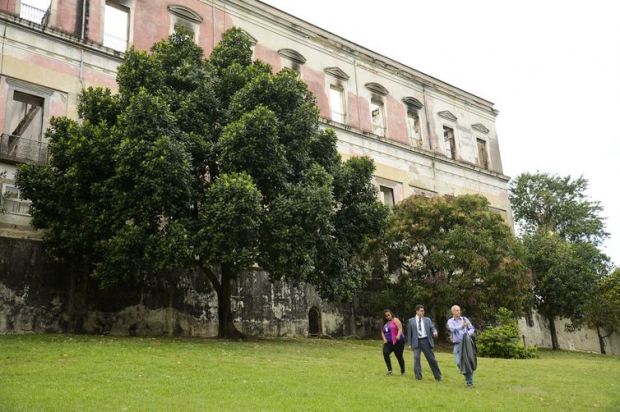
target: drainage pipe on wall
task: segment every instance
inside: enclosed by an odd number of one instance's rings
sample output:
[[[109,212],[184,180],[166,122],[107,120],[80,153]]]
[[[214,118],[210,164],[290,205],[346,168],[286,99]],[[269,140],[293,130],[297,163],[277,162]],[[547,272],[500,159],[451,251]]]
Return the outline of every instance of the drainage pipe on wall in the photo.
[[[82,5],[82,9],[81,32],[80,36],[81,46],[80,61],[79,74],[79,81],[83,90],[85,87],[83,76],[84,58],[84,46],[83,46],[85,38],[85,30],[86,8],[86,0],[83,0]]]

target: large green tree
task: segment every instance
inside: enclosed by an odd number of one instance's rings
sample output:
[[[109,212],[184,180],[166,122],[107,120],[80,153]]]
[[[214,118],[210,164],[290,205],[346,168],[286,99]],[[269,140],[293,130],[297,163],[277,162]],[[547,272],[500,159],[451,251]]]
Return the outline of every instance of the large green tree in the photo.
[[[321,130],[314,96],[292,71],[284,70],[275,75],[268,64],[252,60],[251,43],[242,31],[234,28],[227,31],[208,59],[187,33],[179,32],[153,46],[150,53],[130,49],[117,73],[118,95],[101,88],[84,90],[79,101],[80,122],[62,118],[53,119],[47,135],[52,158],[47,166],[27,165],[18,170],[17,183],[26,197],[32,200],[33,225],[46,230],[45,237],[57,256],[72,262],[104,285],[173,270],[194,268],[207,276],[218,295],[219,336],[230,337],[238,334],[231,320],[231,282],[257,264],[270,272],[271,279],[312,283],[324,298],[347,299],[360,287],[369,267],[360,256],[368,240],[381,234],[387,221],[387,209],[377,201],[371,181],[374,166],[370,158],[353,158],[343,163],[337,151],[334,131]]]
[[[584,319],[587,308],[597,296],[596,284],[608,270],[606,257],[590,242],[571,243],[552,232],[529,235],[524,237],[524,243],[528,252],[527,262],[531,270],[536,298],[536,310],[546,318],[549,324],[553,349],[560,349],[554,320],[558,318],[566,318],[576,325],[581,323]]]
[[[609,258],[597,248],[608,235],[605,231],[604,219],[600,215],[603,209],[599,202],[590,200],[587,195],[588,181],[582,177],[575,179],[542,173],[531,174],[524,173],[510,182],[510,198],[516,223],[527,250],[528,264],[532,271],[532,276],[536,298],[536,308],[547,320],[549,324],[553,349],[559,349],[555,320],[560,317],[568,319],[577,324],[584,316],[584,310],[596,292],[595,285],[608,271]]]
[[[516,313],[523,313],[531,296],[531,285],[525,265],[523,249],[502,217],[489,209],[489,201],[481,195],[445,196],[426,197],[417,195],[409,198],[394,207],[392,221],[386,233],[390,268],[399,274],[397,288],[402,291],[395,294],[401,305],[423,303],[436,320],[441,332],[445,331],[445,320],[452,305],[459,304],[481,323],[490,321],[500,307],[507,307]],[[413,313],[410,306],[408,313]]]
[[[584,313],[584,317],[581,322],[576,325],[578,327],[584,325],[597,330],[601,354],[606,354],[605,343],[605,339],[615,333],[620,333],[620,269],[616,267],[612,273],[604,277],[596,284],[596,288],[591,300],[585,306]]]

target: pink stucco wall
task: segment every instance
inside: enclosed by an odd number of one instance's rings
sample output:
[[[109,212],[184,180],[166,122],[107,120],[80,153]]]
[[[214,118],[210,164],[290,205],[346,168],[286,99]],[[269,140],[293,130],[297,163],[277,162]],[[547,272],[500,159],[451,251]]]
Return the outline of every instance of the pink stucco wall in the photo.
[[[170,14],[165,7],[154,7],[148,2],[137,1],[135,7],[135,15],[141,18],[134,18],[133,45],[140,50],[149,50],[153,43],[167,37],[170,30]]]
[[[65,0],[57,2],[56,19],[56,28],[61,31],[76,35],[80,35],[77,31],[78,27],[81,27],[82,16],[80,11],[82,2],[81,0]]]
[[[322,117],[330,117],[330,107],[328,97],[325,90],[326,86],[325,79],[325,72],[314,70],[304,65],[302,68],[302,77],[304,81],[308,86],[309,90],[313,92],[315,96],[317,105],[318,106]]]
[[[359,113],[358,106],[358,101],[356,93],[349,92],[347,98],[347,102],[348,110],[347,114],[348,118],[348,125],[356,128],[361,129]]]
[[[408,134],[406,119],[407,117],[406,108],[404,104],[390,95],[388,95],[385,102],[388,117],[387,122],[388,126],[387,133],[390,140],[405,144],[409,144],[410,142]]]
[[[370,107],[370,102],[364,98],[360,96],[356,97],[356,101],[359,106],[359,116],[361,117],[359,120],[359,128],[363,131],[367,132],[372,133],[372,129]]]
[[[281,69],[281,58],[276,50],[271,49],[260,43],[257,43],[254,48],[254,57],[272,66],[273,72],[279,72]]]
[[[90,40],[97,43],[103,43],[103,30],[104,18],[103,11],[105,0],[90,0],[88,11],[88,27],[86,37]]]
[[[17,4],[17,0],[7,0],[0,2],[0,10],[4,11],[11,14],[17,15],[20,13],[19,12]]]

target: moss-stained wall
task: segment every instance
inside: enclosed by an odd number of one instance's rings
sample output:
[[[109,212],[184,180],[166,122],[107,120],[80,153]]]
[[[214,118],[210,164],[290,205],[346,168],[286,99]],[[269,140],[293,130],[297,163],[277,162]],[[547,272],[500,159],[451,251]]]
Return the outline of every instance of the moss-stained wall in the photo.
[[[78,275],[75,270],[46,256],[43,242],[0,237],[0,334],[15,333],[55,333],[68,332],[125,335],[174,335],[211,337],[217,335],[217,298],[206,277],[190,272],[162,273],[104,290],[99,289],[93,279]],[[280,282],[271,283],[265,271],[243,273],[233,287],[232,309],[235,323],[240,330],[248,335],[273,336],[308,335],[308,315],[311,308],[317,309],[320,315],[319,335],[339,337],[348,336],[378,336],[363,317],[357,316],[353,304],[333,304],[323,301],[310,285],[294,286]]]

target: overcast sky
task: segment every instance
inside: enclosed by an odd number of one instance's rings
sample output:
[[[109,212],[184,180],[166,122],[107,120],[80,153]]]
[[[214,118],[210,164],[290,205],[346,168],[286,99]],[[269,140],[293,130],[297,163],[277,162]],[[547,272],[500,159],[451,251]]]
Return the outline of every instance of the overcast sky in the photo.
[[[543,172],[576,178],[583,175],[589,182],[588,196],[593,200],[601,202],[607,230],[612,235],[602,248],[616,265],[620,264],[620,196],[617,184],[620,179],[620,125],[616,120],[620,115],[620,0],[532,0],[510,1],[488,0],[320,0],[261,0],[268,4],[367,48],[492,102],[499,113],[496,123],[505,175],[513,177],[525,172]]]

